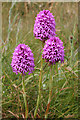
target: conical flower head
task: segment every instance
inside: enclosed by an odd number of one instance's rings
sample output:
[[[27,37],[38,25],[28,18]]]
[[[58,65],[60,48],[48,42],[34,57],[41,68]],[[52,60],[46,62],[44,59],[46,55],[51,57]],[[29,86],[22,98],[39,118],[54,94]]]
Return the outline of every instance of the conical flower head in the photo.
[[[19,73],[26,74],[26,72],[30,72],[28,74],[32,73],[33,70],[34,72],[34,65],[35,67],[34,62],[33,54],[30,48],[31,47],[27,47],[29,46],[24,44],[19,44],[15,49],[13,54],[11,66],[12,66],[13,72],[15,72],[17,75]]]
[[[46,62],[49,62],[50,64],[54,64],[59,61],[61,61],[61,63],[64,62],[64,49],[63,42],[57,37],[51,37],[50,39],[46,41],[44,46],[42,56],[44,60],[45,58]]]
[[[55,36],[55,20],[53,14],[52,16],[52,12],[51,14],[49,10],[42,10],[44,11],[40,11],[39,14],[38,13],[35,21],[34,28],[33,33],[34,31],[34,36],[38,39],[39,39],[44,42],[44,41],[48,39],[52,36]]]

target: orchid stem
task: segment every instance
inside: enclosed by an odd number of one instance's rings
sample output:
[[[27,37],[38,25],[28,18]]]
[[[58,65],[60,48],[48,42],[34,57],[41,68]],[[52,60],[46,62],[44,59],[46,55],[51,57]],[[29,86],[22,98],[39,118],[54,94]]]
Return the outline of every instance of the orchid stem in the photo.
[[[25,88],[24,75],[22,75],[22,83],[23,95],[25,106],[25,118],[28,118],[28,106],[26,96]]]
[[[53,66],[51,64],[50,69],[50,76],[49,89],[49,97],[47,107],[45,114],[45,118],[47,118],[49,110],[51,100],[52,92],[52,87],[53,75],[53,68],[52,70]]]
[[[36,108],[34,112],[34,118],[36,118],[38,108],[39,108],[40,101],[41,97],[41,93],[42,81],[42,73],[43,67],[43,63],[42,54],[41,56],[41,66],[40,73],[39,84],[39,88],[38,95]],[[44,45],[44,44],[43,42],[42,45],[42,49]]]

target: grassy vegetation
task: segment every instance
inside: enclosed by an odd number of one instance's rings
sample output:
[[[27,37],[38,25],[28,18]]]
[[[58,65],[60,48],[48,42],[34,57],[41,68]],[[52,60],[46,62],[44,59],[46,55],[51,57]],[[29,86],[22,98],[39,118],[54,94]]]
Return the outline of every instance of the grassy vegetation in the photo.
[[[40,70],[40,66],[41,46],[41,41],[36,39],[33,35],[33,29],[35,21],[35,18],[39,12],[40,11],[44,9],[47,9],[51,11],[55,17],[56,25],[56,33],[63,42],[65,51],[65,58],[64,63],[57,63],[57,64],[53,66],[53,81],[52,100],[50,105],[49,114],[48,118],[54,118],[52,117],[59,118],[78,118],[78,92],[77,94],[78,88],[78,22],[77,3],[49,3],[43,2],[45,3],[40,3],[34,2],[36,3],[15,3],[12,7],[12,3],[3,3],[2,8],[2,34],[3,38],[2,43],[2,114],[3,118],[11,118],[16,117],[16,118],[20,117],[24,118],[24,106],[22,90],[22,78],[20,74],[16,75],[12,70],[11,66],[12,54],[13,53],[16,46],[20,43],[24,43],[30,46],[34,55],[35,61],[35,68],[34,72],[30,75],[26,74],[25,79],[26,91],[28,103],[29,111],[29,118],[33,118],[34,111],[36,106],[36,102],[38,94],[38,86]],[[41,106],[39,107],[37,117],[43,118],[44,117],[47,105],[49,89],[49,82],[50,70],[48,64],[43,61],[43,74],[42,81],[43,85],[41,99]]]

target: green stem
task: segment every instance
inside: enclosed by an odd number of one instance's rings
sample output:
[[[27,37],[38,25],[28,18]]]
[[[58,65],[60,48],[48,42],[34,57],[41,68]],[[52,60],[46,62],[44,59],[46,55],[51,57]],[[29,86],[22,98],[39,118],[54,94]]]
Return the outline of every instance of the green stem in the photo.
[[[42,75],[43,67],[43,63],[42,54],[41,57],[41,67],[40,72],[39,85],[39,89],[38,93],[40,93],[38,95],[36,108],[34,112],[34,118],[36,118],[37,112],[40,102],[41,96],[41,92],[42,80]],[[44,45],[44,44],[43,42],[42,45],[42,49]]]
[[[52,71],[53,66],[51,64],[50,69],[50,76],[49,89],[49,97],[47,107],[45,114],[45,118],[47,118],[49,110],[51,100],[52,92],[52,86],[53,74],[53,69]]]
[[[25,106],[25,118],[28,118],[28,106],[26,96],[25,88],[24,75],[22,77],[22,83],[23,95]]]
[[[71,58],[70,63],[72,68],[73,58],[73,38],[71,41]]]

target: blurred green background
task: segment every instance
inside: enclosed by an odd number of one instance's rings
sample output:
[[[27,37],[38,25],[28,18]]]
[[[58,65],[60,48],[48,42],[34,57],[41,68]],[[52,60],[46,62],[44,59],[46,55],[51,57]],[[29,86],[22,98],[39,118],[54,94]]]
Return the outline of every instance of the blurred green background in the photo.
[[[24,118],[24,103],[22,93],[22,82],[21,78],[22,78],[20,74],[16,75],[12,70],[11,66],[12,54],[13,53],[15,48],[19,43],[23,43],[27,44],[31,48],[34,55],[35,61],[35,68],[34,73],[30,75],[26,74],[25,78],[26,90],[27,97],[28,101],[29,111],[29,117],[33,119],[34,109],[35,109],[38,92],[38,87],[40,68],[41,46],[41,41],[36,39],[33,35],[33,31],[35,20],[35,18],[40,11],[44,9],[48,9],[55,16],[56,28],[56,33],[57,35],[63,42],[65,53],[65,58],[64,63],[61,64],[60,62],[53,66],[53,84],[52,99],[49,112],[49,118],[54,118],[52,117],[59,118],[78,118],[78,97],[77,93],[78,89],[78,3],[73,3],[64,2],[66,3],[58,2],[50,2],[52,3],[44,2],[34,2],[28,3],[22,2],[20,3],[3,3],[2,6],[2,59],[2,117],[5,118],[11,118],[16,117],[16,118],[20,117]],[[47,65],[44,60],[43,67],[43,80],[42,84],[43,84],[41,100],[41,105],[38,110],[38,117],[43,118],[45,114],[45,112],[47,105],[49,89],[49,76],[50,72],[48,64]]]

